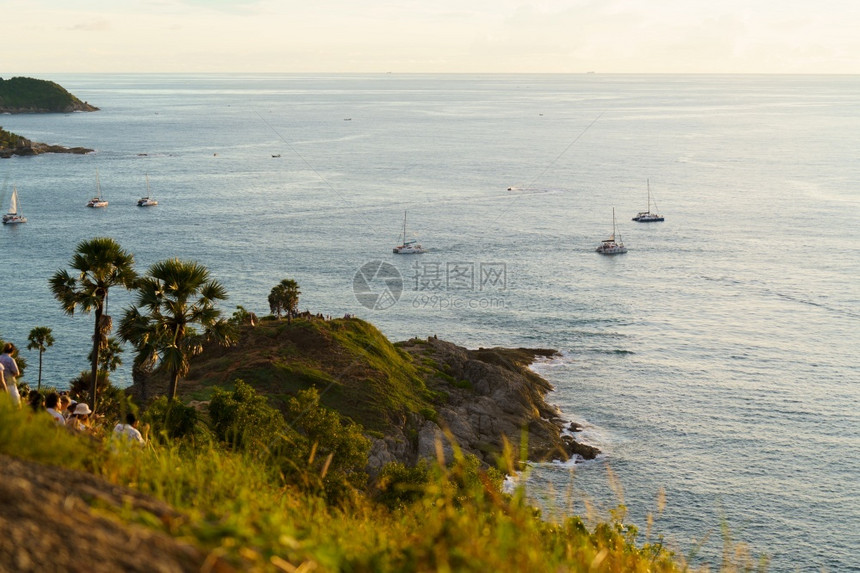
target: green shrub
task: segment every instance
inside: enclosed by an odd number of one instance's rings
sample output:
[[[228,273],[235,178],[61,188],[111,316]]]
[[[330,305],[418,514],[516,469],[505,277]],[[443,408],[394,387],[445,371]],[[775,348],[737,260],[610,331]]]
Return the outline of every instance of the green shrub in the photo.
[[[209,404],[209,414],[216,437],[238,449],[252,447],[273,447],[283,440],[287,433],[287,425],[281,413],[270,405],[266,396],[259,394],[241,379],[236,379],[234,391],[227,391],[219,388],[215,389]]]
[[[423,497],[431,476],[430,463],[426,460],[421,460],[414,466],[408,466],[399,462],[391,462],[384,466],[377,477],[375,499],[390,509],[402,508],[417,501]]]
[[[319,393],[314,387],[300,392],[288,401],[287,417],[293,429],[303,436],[306,442],[308,464],[318,470],[323,478],[327,493],[338,492],[341,485],[360,487],[365,485],[368,477],[364,469],[367,465],[370,442],[362,433],[360,426],[343,417],[334,410],[330,410],[321,405]]]
[[[142,417],[143,422],[150,425],[152,435],[162,442],[169,440],[187,439],[207,440],[212,438],[211,432],[201,419],[198,411],[194,408],[183,404],[175,400],[169,400],[166,396],[162,396],[150,403]]]

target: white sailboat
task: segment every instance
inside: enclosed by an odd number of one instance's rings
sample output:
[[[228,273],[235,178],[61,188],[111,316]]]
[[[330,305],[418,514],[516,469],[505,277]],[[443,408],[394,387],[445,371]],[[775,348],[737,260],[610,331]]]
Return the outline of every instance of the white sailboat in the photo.
[[[17,188],[13,187],[13,190],[10,202],[9,211],[2,216],[2,224],[15,224],[26,223],[27,219],[20,213],[19,206],[18,193]]]
[[[651,202],[650,185],[650,180],[646,180],[648,188],[648,197],[647,210],[643,212],[639,212],[632,220],[638,222],[659,222],[664,221],[664,217],[656,213],[652,213],[650,209]],[[656,201],[654,202],[655,210],[657,209]]]
[[[157,206],[159,202],[150,196],[150,192],[148,175],[147,173],[146,178],[147,195],[139,199],[136,205],[140,207]]]
[[[628,252],[621,239],[619,234],[616,242],[616,229],[615,212],[613,206],[613,231],[609,238],[602,241],[600,245],[596,248],[596,252],[606,255],[622,254]]]
[[[96,196],[89,200],[86,207],[95,208],[102,208],[108,206],[108,201],[102,199],[101,197],[100,184],[98,170],[96,170],[96,187],[97,189]]]
[[[404,211],[403,232],[403,237],[402,244],[393,248],[393,254],[420,254],[426,252],[416,240],[406,240],[406,211]]]

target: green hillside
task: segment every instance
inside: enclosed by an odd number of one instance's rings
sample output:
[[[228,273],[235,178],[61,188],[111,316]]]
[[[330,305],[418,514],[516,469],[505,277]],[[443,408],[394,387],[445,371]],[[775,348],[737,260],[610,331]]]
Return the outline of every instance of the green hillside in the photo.
[[[231,348],[209,348],[192,361],[191,369],[179,389],[180,396],[207,401],[215,388],[230,388],[236,379],[241,379],[269,397],[273,404],[282,409],[286,403],[297,391],[313,387],[323,392],[322,401],[328,407],[338,411],[370,430],[385,431],[393,415],[407,412],[431,414],[435,395],[425,384],[426,366],[421,372],[408,353],[396,347],[371,324],[357,319],[338,319],[329,321],[313,318],[296,318],[292,322],[263,320],[257,327],[242,327],[240,343]],[[167,382],[166,374],[155,375],[150,382],[150,393],[161,393]]]

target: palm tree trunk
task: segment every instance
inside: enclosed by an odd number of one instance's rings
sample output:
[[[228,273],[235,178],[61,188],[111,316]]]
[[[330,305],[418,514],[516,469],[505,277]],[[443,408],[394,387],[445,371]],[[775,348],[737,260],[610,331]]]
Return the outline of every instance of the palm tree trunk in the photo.
[[[171,373],[170,383],[168,391],[168,395],[169,401],[174,401],[176,397],[179,375],[179,369],[174,369]]]
[[[90,408],[94,413],[96,409],[97,378],[98,374],[99,355],[101,343],[101,335],[100,328],[103,309],[100,303],[95,310],[95,325],[93,339],[92,361],[91,368],[90,405],[89,403]]]
[[[44,349],[40,348],[39,359],[39,370],[38,379],[37,390],[41,390],[42,368],[42,362]]]

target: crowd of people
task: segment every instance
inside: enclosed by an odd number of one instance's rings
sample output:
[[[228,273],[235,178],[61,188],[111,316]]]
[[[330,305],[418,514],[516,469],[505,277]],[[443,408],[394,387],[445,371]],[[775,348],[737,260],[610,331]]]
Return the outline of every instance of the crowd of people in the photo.
[[[89,433],[93,430],[93,412],[87,403],[74,401],[67,392],[52,391],[46,395],[37,390],[31,390],[27,398],[28,405],[34,413],[39,415],[43,413],[49,415],[57,425],[65,427],[74,432]],[[17,379],[21,374],[13,355],[16,349],[12,343],[5,343],[0,359],[0,390],[8,394],[16,407],[21,407],[21,398],[17,384]],[[114,435],[133,443],[144,444],[145,440],[137,427],[138,422],[133,412],[127,412],[124,424],[121,420],[113,429]]]

